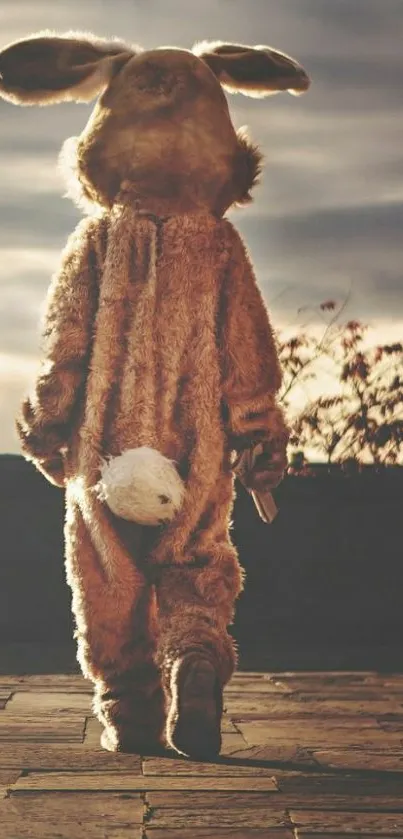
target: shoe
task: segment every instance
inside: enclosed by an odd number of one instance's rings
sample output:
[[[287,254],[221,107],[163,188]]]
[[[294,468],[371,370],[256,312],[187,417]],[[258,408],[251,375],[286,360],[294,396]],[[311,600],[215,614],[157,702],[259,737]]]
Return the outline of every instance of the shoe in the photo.
[[[120,737],[115,730],[105,729],[101,734],[100,741],[101,747],[107,751],[125,753],[135,754],[143,756],[166,756],[168,752],[162,743],[150,738],[142,737],[141,734],[130,736]]]
[[[218,677],[213,665],[207,657],[200,654],[191,653],[186,655],[173,666],[171,677],[171,704],[168,715],[166,736],[168,744],[179,753],[196,760],[208,760],[216,758],[220,754],[221,740],[222,692]]]

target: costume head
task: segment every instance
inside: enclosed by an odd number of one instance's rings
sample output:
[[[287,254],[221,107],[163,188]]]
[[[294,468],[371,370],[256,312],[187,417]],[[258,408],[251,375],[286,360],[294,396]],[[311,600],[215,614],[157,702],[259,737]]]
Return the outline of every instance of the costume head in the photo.
[[[67,141],[66,152],[75,157],[75,172],[85,199],[105,207],[111,207],[122,189],[129,188],[139,200],[156,198],[183,213],[204,208],[221,216],[230,205],[249,202],[251,189],[259,174],[261,155],[242,130],[237,133],[232,123],[224,90],[254,97],[263,97],[282,91],[298,94],[307,90],[310,82],[306,72],[294,59],[267,46],[252,47],[218,42],[197,43],[191,51],[165,47],[147,51],[115,40],[109,41],[78,32],[55,37],[52,33],[42,33],[12,44],[0,53],[0,95],[16,104],[54,104],[67,101],[87,102],[100,96],[81,136]]]

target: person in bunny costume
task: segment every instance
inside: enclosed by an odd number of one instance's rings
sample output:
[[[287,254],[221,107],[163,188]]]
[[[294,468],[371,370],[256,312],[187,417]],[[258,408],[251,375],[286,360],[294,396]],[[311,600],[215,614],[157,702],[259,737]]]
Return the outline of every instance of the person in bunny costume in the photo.
[[[0,54],[0,96],[21,106],[98,99],[83,134],[66,142],[63,156],[73,160],[73,177],[88,211],[69,240],[49,291],[45,318],[43,360],[32,394],[25,399],[16,424],[24,453],[51,482],[66,489],[66,574],[71,589],[79,660],[83,674],[94,682],[94,709],[104,726],[101,744],[111,750],[155,752],[166,745],[195,759],[213,758],[221,749],[222,691],[237,665],[234,644],[228,630],[244,578],[229,531],[234,495],[233,455],[262,442],[262,452],[243,479],[249,490],[269,490],[281,480],[286,464],[287,427],[276,397],[282,380],[275,340],[245,245],[225,214],[230,206],[246,204],[261,169],[261,155],[244,132],[234,130],[224,90],[260,97],[280,91],[303,92],[310,86],[306,73],[296,61],[272,48],[202,42],[192,49],[160,48],[150,51],[80,33],[40,33],[7,46]]]

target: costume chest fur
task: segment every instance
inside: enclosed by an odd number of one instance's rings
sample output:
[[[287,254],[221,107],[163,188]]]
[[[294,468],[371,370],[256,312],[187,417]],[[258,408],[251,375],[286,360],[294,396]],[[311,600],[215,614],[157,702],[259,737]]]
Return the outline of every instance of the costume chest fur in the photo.
[[[141,446],[151,446],[178,462],[182,476],[187,478],[191,465],[188,459],[191,449],[194,461],[206,456],[213,472],[220,468],[223,455],[223,437],[220,416],[221,384],[218,338],[218,321],[221,292],[231,250],[231,232],[228,224],[216,222],[208,216],[173,217],[163,221],[139,214],[127,208],[117,208],[113,218],[101,220],[94,236],[99,261],[94,283],[99,287],[86,395],[86,407],[83,427],[86,438],[93,439],[94,451],[116,456],[124,450]],[[201,451],[193,450],[196,439]]]

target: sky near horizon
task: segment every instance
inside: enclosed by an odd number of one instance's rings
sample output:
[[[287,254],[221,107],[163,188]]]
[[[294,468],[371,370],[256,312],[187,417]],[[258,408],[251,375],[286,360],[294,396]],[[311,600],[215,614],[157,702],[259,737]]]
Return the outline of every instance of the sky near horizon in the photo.
[[[297,98],[285,94],[260,100],[228,95],[234,126],[246,125],[266,157],[262,184],[255,189],[253,205],[229,213],[248,245],[274,327],[282,330],[298,323],[298,308],[313,307],[330,298],[341,301],[350,293],[346,315],[370,323],[374,340],[403,338],[403,171],[402,160],[403,138],[403,0],[206,0],[193,4],[187,0],[45,0],[0,0],[0,49],[12,41],[47,28],[61,33],[73,29],[117,37],[149,48],[166,44],[190,48],[195,41],[208,39],[253,44],[266,43],[298,58],[313,79],[310,93]],[[59,150],[66,137],[81,133],[93,106],[68,104],[44,108],[18,108],[0,99],[0,452],[19,452],[19,444],[14,429],[14,415],[39,366],[39,319],[49,281],[66,240],[81,214],[64,196],[64,183],[56,165]]]

